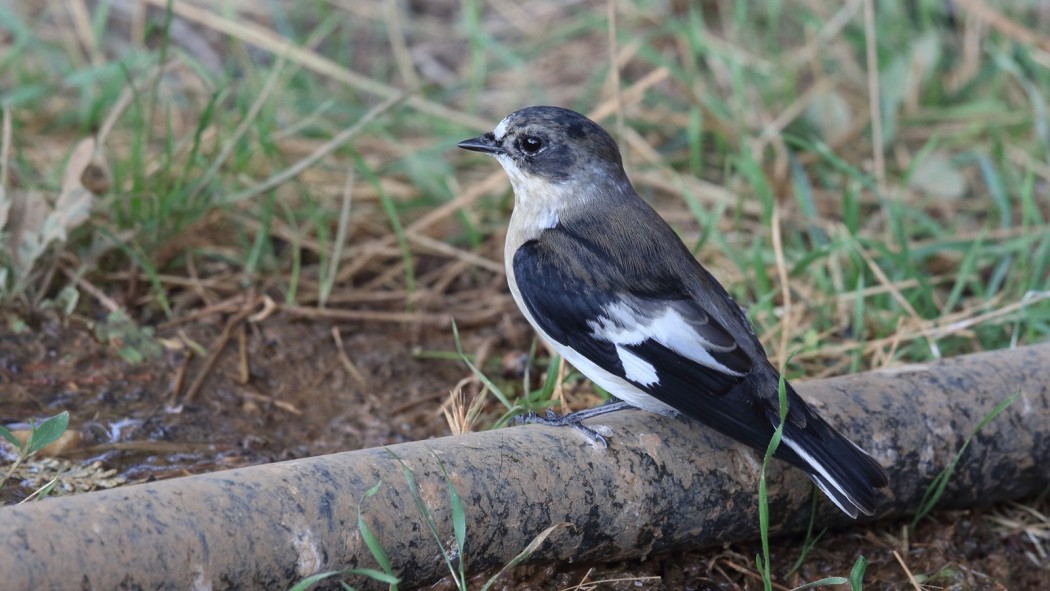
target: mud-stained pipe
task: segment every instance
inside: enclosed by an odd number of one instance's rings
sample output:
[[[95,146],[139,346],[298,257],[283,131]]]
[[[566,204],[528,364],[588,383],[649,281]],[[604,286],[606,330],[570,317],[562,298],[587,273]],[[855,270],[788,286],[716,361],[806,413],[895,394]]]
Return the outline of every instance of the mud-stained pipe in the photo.
[[[410,467],[443,545],[455,548],[447,482],[461,494],[466,518],[465,558],[470,571],[506,564],[546,527],[565,521],[574,525],[552,533],[533,560],[586,561],[638,557],[675,548],[697,547],[757,536],[757,455],[694,423],[627,410],[597,420],[609,428],[609,449],[594,448],[572,429],[528,426],[351,452],[138,485],[0,509],[0,589],[281,589],[315,572],[346,567],[377,567],[357,526],[358,511],[385,550],[406,587],[431,581],[447,572],[438,547],[411,494],[400,462]],[[972,440],[944,497],[944,506],[960,507],[1031,496],[1050,485],[1050,344],[955,358],[932,364],[798,384],[798,390],[832,422],[889,468],[892,483],[881,499],[878,517],[913,513],[931,479],[942,470],[970,432],[995,405],[1018,391],[1020,398]],[[771,518],[782,532],[803,530],[809,515],[811,483],[801,472],[775,461],[769,479]],[[818,510],[821,523],[838,526],[851,521],[822,498]],[[382,482],[376,495],[365,499],[365,491]]]

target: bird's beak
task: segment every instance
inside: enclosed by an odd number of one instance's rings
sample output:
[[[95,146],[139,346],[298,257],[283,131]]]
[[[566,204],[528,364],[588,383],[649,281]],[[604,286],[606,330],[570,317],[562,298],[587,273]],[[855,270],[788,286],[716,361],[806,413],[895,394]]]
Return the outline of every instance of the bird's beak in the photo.
[[[504,152],[502,148],[497,142],[492,132],[477,137],[459,142],[457,146],[463,149],[494,155]]]

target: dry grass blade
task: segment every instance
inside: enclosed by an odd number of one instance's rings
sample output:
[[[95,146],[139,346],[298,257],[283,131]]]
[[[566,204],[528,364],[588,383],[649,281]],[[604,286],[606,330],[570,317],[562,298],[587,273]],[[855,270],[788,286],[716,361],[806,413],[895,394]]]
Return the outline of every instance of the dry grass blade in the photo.
[[[274,32],[246,21],[237,21],[223,17],[185,2],[171,1],[172,11],[180,17],[215,30],[295,62],[310,70],[360,90],[392,100],[397,99],[407,99],[407,104],[421,112],[443,119],[456,122],[466,127],[486,131],[487,123],[483,120],[418,97],[404,96],[404,92],[373,79],[353,72],[316,53],[297,46],[292,42],[279,36]],[[143,0],[148,4],[166,10],[170,0]]]
[[[771,219],[771,233],[777,272],[781,288],[782,305],[781,334],[780,344],[778,348],[778,368],[783,372],[789,357],[788,350],[788,345],[790,337],[790,327],[794,320],[792,316],[792,302],[788,276],[787,266],[785,261],[781,236],[781,217],[779,204],[774,201]]]
[[[272,176],[256,186],[230,196],[225,201],[230,204],[255,197],[287,182],[311,167],[323,158],[357,135],[369,124],[408,98],[412,92],[406,91],[386,100],[367,112],[351,126],[345,129],[307,156],[286,169]]]
[[[322,279],[318,294],[318,306],[324,308],[332,291],[346,241],[348,230],[355,175],[353,169],[349,169],[341,197],[341,205],[334,239],[327,272]]]
[[[877,48],[877,35],[875,25],[875,17],[874,0],[864,0],[865,46],[866,50],[869,109],[872,131],[872,153],[876,185],[881,195],[886,196],[887,192],[885,161],[883,152],[884,148],[880,96],[879,66]]]
[[[253,313],[255,306],[254,301],[249,301],[242,310],[230,318],[227,322],[218,338],[214,342],[207,358],[188,388],[183,398],[184,404],[192,404],[222,352],[233,335],[233,331],[249,316]]]
[[[76,283],[78,287],[90,295],[109,312],[115,312],[122,310],[122,306],[110,297],[102,290],[82,276],[61,265],[61,271],[72,281]]]
[[[610,63],[609,74],[609,82],[615,105],[617,137],[624,138],[626,126],[625,122],[623,100],[621,92],[620,65],[617,59],[619,54],[618,43],[617,6],[617,0],[607,0],[606,4],[608,40],[608,58]],[[628,155],[623,153],[625,161],[629,160]]]
[[[204,307],[182,316],[159,324],[157,328],[162,331],[181,325],[199,321],[210,316],[229,313],[244,306],[244,295],[237,295],[224,300]]]
[[[763,580],[761,575],[753,570],[738,564],[731,560],[723,558],[719,562],[733,570],[750,579],[760,582]],[[772,588],[776,589],[779,591],[793,591],[789,588],[776,582],[771,582]]]
[[[910,583],[915,591],[923,591],[922,587],[917,581],[897,550],[893,550],[893,555],[905,573]]]
[[[563,522],[552,525],[537,535],[526,547],[526,548],[507,564],[491,578],[490,578],[482,588],[482,591],[487,591],[493,583],[501,577],[506,572],[527,559],[536,552],[551,534],[560,529],[574,527],[572,523],[568,522]]]
[[[9,108],[2,108],[2,122],[0,122],[0,230],[3,230],[6,224],[11,204],[7,193],[8,187],[10,150],[12,129],[11,112]]]
[[[364,321],[435,325],[449,327],[453,318],[447,314],[433,314],[417,312],[396,312],[361,310],[329,309],[310,308],[297,306],[281,305],[281,311],[296,317],[347,321]]]
[[[396,0],[382,0],[384,20],[387,27],[387,35],[393,56],[400,75],[405,84],[410,87],[420,87],[421,81],[415,71],[405,34],[402,19],[401,4]]]
[[[83,0],[69,0],[65,4],[74,26],[74,30],[79,40],[88,54],[91,64],[96,67],[104,64],[104,59],[99,47],[98,41],[91,26],[91,18],[88,9]]]
[[[368,380],[354,362],[350,358],[346,351],[341,334],[338,327],[332,326],[331,333],[336,346],[337,353],[340,361],[344,368],[351,377],[362,388],[366,390],[369,386]]]
[[[974,14],[981,20],[1005,35],[1021,43],[1038,47],[1044,51],[1050,52],[1050,38],[1017,23],[991,8],[981,0],[956,0],[957,4],[962,8]]]
[[[483,385],[471,399],[468,405],[467,400],[466,386],[473,384],[478,384],[479,380],[474,376],[468,376],[459,381],[449,394],[448,398],[442,403],[441,411],[453,435],[459,435],[471,432],[476,421],[485,403],[488,392],[487,386]]]
[[[923,319],[907,299],[903,295],[867,251],[858,244],[855,244],[855,250],[864,260],[881,285],[885,287],[902,308],[906,310],[913,320],[919,323],[926,323]],[[924,335],[928,343],[931,354],[934,358],[940,358],[941,354],[935,340],[929,335]]]
[[[1025,552],[1028,559],[1034,566],[1044,568],[1050,559],[1050,514],[1043,513],[1037,507],[1038,501],[1032,505],[1017,503],[1013,503],[986,516],[987,520],[995,526],[1003,537],[1016,535],[1021,536],[1033,549]]]
[[[273,93],[284,67],[285,61],[283,56],[279,56],[256,99],[255,99],[231,136],[227,138],[222,148],[211,164],[198,181],[196,190],[190,199],[194,197],[207,186],[226,162],[234,151],[237,145],[251,128],[266,102]]]
[[[564,588],[559,591],[592,591],[598,589],[602,585],[618,583],[628,583],[635,586],[639,586],[646,582],[660,583],[663,579],[661,576],[639,576],[637,577],[627,577],[621,578],[599,579],[588,581],[584,580],[577,584],[571,587]]]
[[[411,231],[406,231],[406,236],[409,241],[419,246],[454,259],[469,263],[474,266],[500,274],[506,272],[502,263],[452,246],[445,242]]]
[[[845,4],[830,18],[824,24],[808,43],[798,50],[792,53],[788,59],[791,69],[800,66],[809,62],[832,41],[840,35],[843,29],[847,26],[864,4],[865,0],[851,0]]]
[[[614,97],[605,100],[592,110],[588,116],[592,119],[599,121],[631,105],[640,102],[650,88],[666,80],[670,74],[670,70],[664,66],[651,71]]]

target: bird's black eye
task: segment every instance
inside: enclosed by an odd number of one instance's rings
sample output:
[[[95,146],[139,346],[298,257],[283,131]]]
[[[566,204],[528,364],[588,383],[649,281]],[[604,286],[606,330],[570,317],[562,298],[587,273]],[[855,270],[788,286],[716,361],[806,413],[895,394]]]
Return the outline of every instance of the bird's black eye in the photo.
[[[525,153],[529,155],[535,154],[541,150],[543,146],[543,141],[539,138],[535,136],[524,136],[519,141],[519,148]]]

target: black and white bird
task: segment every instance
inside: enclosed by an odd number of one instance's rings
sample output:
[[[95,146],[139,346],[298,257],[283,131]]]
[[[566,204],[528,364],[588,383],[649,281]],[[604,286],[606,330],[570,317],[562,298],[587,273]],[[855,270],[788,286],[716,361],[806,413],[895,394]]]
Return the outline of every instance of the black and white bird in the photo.
[[[721,285],[693,256],[670,226],[636,193],[624,170],[617,144],[603,128],[579,113],[557,107],[537,106],[513,112],[491,132],[459,143],[458,147],[495,156],[511,180],[515,200],[504,249],[510,291],[522,312],[541,337],[577,369],[622,402],[568,415],[572,422],[632,406],[659,413],[685,415],[763,452],[780,422],[778,389],[780,380],[746,316]],[[873,458],[830,426],[785,382],[788,407],[781,442],[774,456],[803,470],[841,510],[853,517],[875,512],[875,489],[888,485],[888,474]]]

